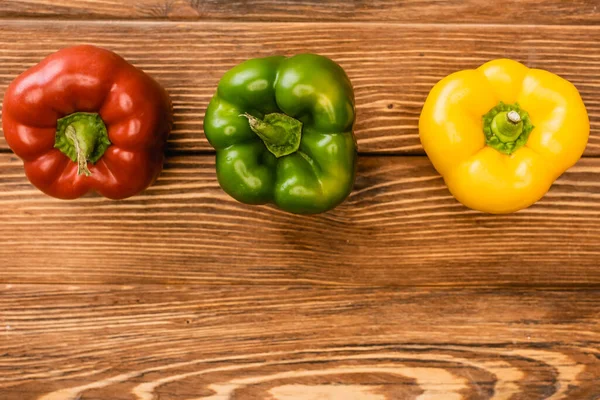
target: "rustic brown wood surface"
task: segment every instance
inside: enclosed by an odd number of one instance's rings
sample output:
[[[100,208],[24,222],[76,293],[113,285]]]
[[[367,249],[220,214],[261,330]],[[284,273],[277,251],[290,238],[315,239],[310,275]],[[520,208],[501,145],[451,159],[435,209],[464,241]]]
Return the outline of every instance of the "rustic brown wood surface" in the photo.
[[[600,351],[598,339],[600,290],[545,291],[506,289],[440,289],[338,288],[288,285],[266,286],[174,286],[156,285],[132,286],[4,285],[0,287],[2,354],[0,361],[2,400],[149,399],[444,399],[597,399],[599,395]]]
[[[3,154],[0,158],[0,201],[3,205],[0,222],[9,234],[0,236],[0,256],[4,264],[0,283],[104,283],[125,284],[148,283],[292,284],[299,283],[331,285],[444,286],[503,285],[554,287],[565,285],[600,285],[600,183],[600,159],[588,158],[582,160],[558,181],[544,199],[534,206],[511,216],[486,215],[467,209],[454,200],[426,157],[363,157],[360,161],[355,191],[343,205],[328,213],[311,217],[291,215],[269,206],[248,206],[235,202],[219,188],[214,171],[214,157],[210,155],[171,156],[157,183],[141,195],[117,202],[94,196],[71,202],[50,199],[31,186],[23,176],[21,161],[13,155]],[[84,236],[76,229],[78,225],[88,227]]]
[[[499,23],[524,25],[537,24],[590,24],[600,22],[599,3],[595,0],[504,0],[501,7],[485,0],[399,0],[265,0],[243,1],[209,0],[137,0],[133,1],[113,0],[1,0],[0,5],[0,18],[26,18],[31,17],[61,19],[181,19],[203,20],[208,19],[252,21],[348,21],[444,23]]]
[[[266,24],[219,22],[172,23],[158,22],[108,22],[48,21],[7,21],[0,25],[0,91],[4,89],[14,77],[55,50],[75,43],[94,43],[114,50],[158,79],[170,92],[175,105],[176,125],[171,138],[171,150],[176,151],[207,151],[211,149],[205,138],[202,127],[204,112],[222,74],[245,59],[276,54],[290,55],[302,52],[315,52],[329,56],[341,64],[349,74],[356,91],[357,111],[356,133],[360,151],[364,153],[395,153],[424,154],[419,142],[417,126],[421,108],[431,87],[444,76],[461,69],[475,68],[491,59],[505,57],[519,60],[531,67],[548,69],[572,81],[579,88],[589,112],[592,131],[586,154],[600,156],[600,26],[584,27],[537,27],[430,25],[303,23],[280,23]],[[0,139],[0,149],[8,149],[2,135]]]
[[[160,400],[241,399],[318,400],[600,399],[600,71],[600,4],[594,0],[510,0],[501,4],[477,0],[342,1],[108,0],[0,0],[0,98],[13,78],[52,51],[75,43],[91,43],[113,49],[158,79],[173,96],[176,118],[165,170],[156,184],[138,197],[116,202],[92,195],[70,203],[48,198],[27,183],[20,161],[0,138],[0,400]],[[306,51],[328,55],[345,67],[356,89],[358,116],[356,132],[361,153],[355,190],[342,206],[326,214],[308,217],[288,215],[270,206],[251,207],[235,202],[220,190],[214,172],[214,157],[202,131],[203,113],[222,73],[246,58],[276,53],[289,55]],[[585,157],[561,177],[538,205],[509,216],[493,216],[471,211],[455,201],[425,156],[418,140],[417,121],[424,100],[433,83],[455,70],[474,67],[496,57],[509,57],[568,77],[579,89],[589,111],[592,130]]]

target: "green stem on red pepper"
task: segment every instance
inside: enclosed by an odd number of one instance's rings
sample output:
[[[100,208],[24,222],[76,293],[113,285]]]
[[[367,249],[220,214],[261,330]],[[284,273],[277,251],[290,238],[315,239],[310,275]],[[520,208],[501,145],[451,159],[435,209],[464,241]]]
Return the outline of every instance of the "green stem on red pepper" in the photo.
[[[78,175],[83,175],[90,176],[91,173],[87,165],[88,162],[94,163],[98,161],[102,156],[111,143],[108,137],[106,126],[98,114],[94,113],[76,112],[58,120],[55,143],[54,147],[58,149],[73,161],[78,163]]]

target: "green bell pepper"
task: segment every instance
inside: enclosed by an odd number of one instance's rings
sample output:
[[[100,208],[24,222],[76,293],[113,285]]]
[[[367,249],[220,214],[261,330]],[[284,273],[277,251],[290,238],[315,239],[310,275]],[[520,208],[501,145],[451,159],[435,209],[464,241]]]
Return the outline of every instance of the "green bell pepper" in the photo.
[[[238,201],[249,204],[273,203],[285,211],[300,214],[313,214],[327,211],[339,205],[350,193],[354,183],[356,163],[356,143],[353,133],[355,114],[353,89],[345,71],[329,58],[313,54],[301,54],[288,58],[278,56],[248,60],[228,71],[219,82],[217,92],[208,106],[204,122],[204,131],[209,142],[216,150],[216,168],[218,180],[223,190]]]

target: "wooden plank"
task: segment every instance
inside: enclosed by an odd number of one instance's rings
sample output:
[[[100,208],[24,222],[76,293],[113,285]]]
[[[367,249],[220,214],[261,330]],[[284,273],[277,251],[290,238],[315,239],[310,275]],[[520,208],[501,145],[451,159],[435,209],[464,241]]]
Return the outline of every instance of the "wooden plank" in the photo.
[[[480,0],[453,1],[449,0],[416,0],[404,1],[372,0],[367,2],[360,0],[263,0],[248,2],[236,2],[224,0],[142,0],[129,1],[113,0],[92,1],[70,0],[3,0],[0,4],[0,18],[61,18],[128,19],[172,19],[205,20],[210,19],[252,21],[373,21],[437,23],[563,24],[596,24],[600,22],[596,0],[572,0],[567,2],[559,0],[504,0],[500,9]]]
[[[15,76],[56,49],[78,43],[92,43],[113,49],[157,78],[173,96],[176,113],[176,127],[173,133],[171,147],[175,151],[210,151],[202,129],[204,111],[221,75],[232,66],[248,58],[278,54],[293,54],[303,52],[317,52],[333,58],[346,69],[355,86],[358,116],[356,131],[360,151],[368,153],[402,153],[423,154],[418,137],[418,117],[428,92],[439,79],[457,70],[475,67],[493,58],[508,57],[523,61],[530,66],[548,69],[573,81],[581,92],[590,113],[592,132],[586,155],[600,156],[600,27],[476,26],[438,25],[348,24],[192,23],[104,22],[4,21],[0,29],[0,93]],[[0,149],[8,148],[0,134]]]
[[[546,197],[534,207],[512,215],[500,216],[487,215],[467,209],[455,201],[425,157],[361,157],[354,194],[341,206],[328,213],[311,217],[290,215],[269,206],[248,206],[235,202],[220,189],[215,178],[213,156],[170,157],[165,170],[156,184],[140,196],[116,202],[93,196],[70,202],[48,198],[30,186],[24,177],[20,160],[4,153],[0,157],[0,224],[3,233],[0,237],[0,283],[158,283],[281,284],[304,282],[328,285],[382,285],[403,286],[426,285],[522,285],[543,286],[600,285],[600,186],[598,182],[600,159],[584,158],[557,182]]]
[[[447,289],[319,288],[302,286],[232,287],[182,286],[84,286],[80,287],[7,285],[0,287],[0,388],[3,400],[148,399],[273,399],[358,398],[367,400],[418,399],[594,399],[600,396],[600,335],[599,291],[518,291],[506,289]]]

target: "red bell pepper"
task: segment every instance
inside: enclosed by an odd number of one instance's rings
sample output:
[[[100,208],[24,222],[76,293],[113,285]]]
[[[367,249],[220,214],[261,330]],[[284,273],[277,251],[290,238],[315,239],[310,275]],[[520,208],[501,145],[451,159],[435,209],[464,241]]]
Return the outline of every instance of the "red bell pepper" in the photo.
[[[162,169],[167,138],[172,126],[172,106],[168,95],[157,82],[113,52],[92,46],[87,45],[67,48],[54,53],[16,78],[9,86],[5,94],[3,106],[2,125],[7,143],[17,156],[23,160],[26,174],[31,183],[48,195],[63,199],[77,198],[92,190],[112,199],[123,199],[137,194],[152,184]]]

